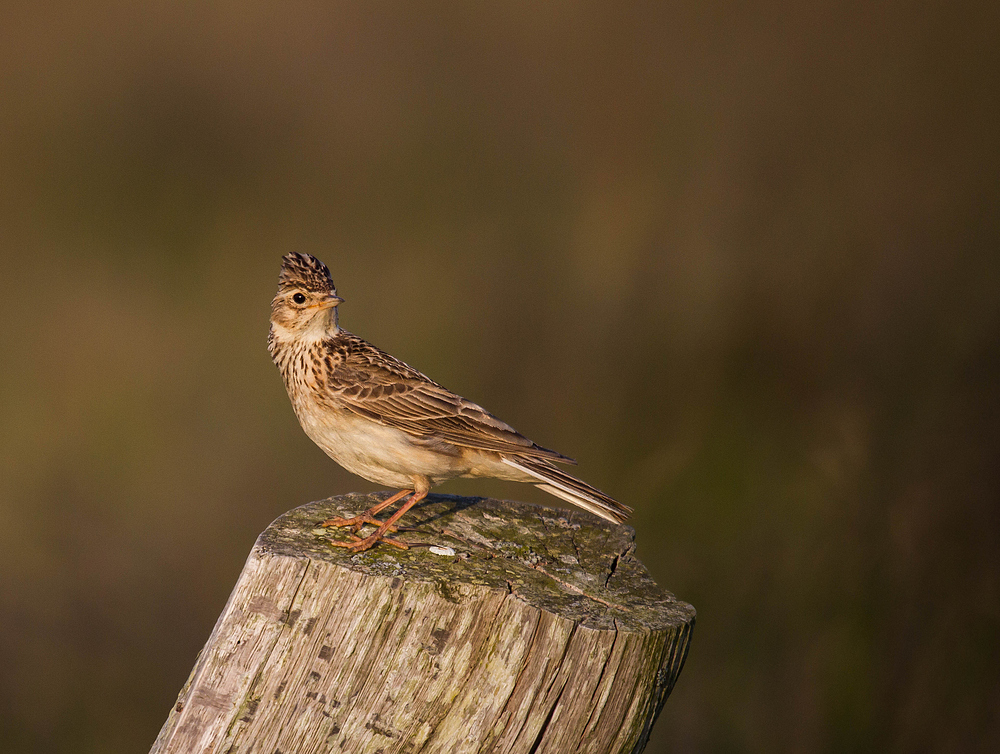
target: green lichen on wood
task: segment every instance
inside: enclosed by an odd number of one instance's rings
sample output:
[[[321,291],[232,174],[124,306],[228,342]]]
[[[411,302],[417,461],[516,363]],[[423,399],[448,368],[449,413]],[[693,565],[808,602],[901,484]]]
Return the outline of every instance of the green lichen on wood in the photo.
[[[360,554],[329,545],[330,539],[346,539],[346,530],[317,528],[322,521],[335,516],[353,516],[385,498],[385,492],[368,495],[354,493],[304,505],[281,516],[261,535],[255,547],[266,552],[324,560],[365,574],[433,583],[440,596],[456,593],[456,585],[465,584],[504,590],[527,603],[593,629],[644,632],[678,628],[692,624],[695,610],[655,584],[634,554],[634,531],[629,527],[610,523],[583,511],[566,511],[511,501],[438,495],[430,496],[402,519],[406,529],[396,536],[411,545],[406,551],[383,544]],[[455,556],[433,554],[430,546],[453,548]]]

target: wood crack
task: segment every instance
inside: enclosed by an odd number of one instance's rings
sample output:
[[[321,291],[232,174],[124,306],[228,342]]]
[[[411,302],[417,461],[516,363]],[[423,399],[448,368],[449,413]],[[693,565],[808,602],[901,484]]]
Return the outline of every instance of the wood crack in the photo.
[[[545,575],[558,583],[569,591],[611,608],[622,610],[628,609],[622,605],[612,603],[588,593],[582,589],[567,581],[547,571],[542,566],[535,564],[536,565],[525,564],[529,567]]]

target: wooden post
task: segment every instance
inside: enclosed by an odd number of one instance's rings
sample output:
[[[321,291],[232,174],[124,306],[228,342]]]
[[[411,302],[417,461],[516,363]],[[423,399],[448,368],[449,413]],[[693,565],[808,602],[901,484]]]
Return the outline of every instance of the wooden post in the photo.
[[[403,521],[413,528],[400,534],[412,547],[406,552],[383,544],[358,555],[326,543],[344,532],[316,528],[325,518],[361,512],[383,496],[351,494],[302,506],[280,517],[260,535],[228,602],[151,751],[157,753],[307,754],[330,751],[357,754],[492,752],[498,753],[640,752],[684,662],[694,621],[694,609],[656,586],[633,554],[634,532],[584,513],[488,499],[432,495]]]

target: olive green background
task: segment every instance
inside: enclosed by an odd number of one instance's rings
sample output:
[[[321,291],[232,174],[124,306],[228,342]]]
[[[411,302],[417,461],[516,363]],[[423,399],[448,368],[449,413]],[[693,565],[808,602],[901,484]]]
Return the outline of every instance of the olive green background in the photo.
[[[579,459],[579,475],[635,508],[639,555],[660,583],[700,611],[689,658],[647,752],[981,752],[1000,750],[1000,201],[998,4],[830,2],[288,2],[3,3],[0,16],[0,747],[5,753],[147,751],[219,613],[257,533],[288,508],[332,494],[375,487],[340,470],[302,435],[265,348],[268,308],[284,252],[315,253],[329,265],[342,297],[341,323],[489,409],[538,442]],[[527,485],[461,481],[440,490],[556,503]]]

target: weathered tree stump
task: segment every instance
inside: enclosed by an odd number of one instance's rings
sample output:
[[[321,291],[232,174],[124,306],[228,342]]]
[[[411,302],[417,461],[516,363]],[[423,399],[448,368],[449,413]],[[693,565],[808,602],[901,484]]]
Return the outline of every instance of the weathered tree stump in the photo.
[[[403,520],[413,529],[400,534],[412,546],[407,552],[383,544],[358,555],[326,543],[344,532],[316,528],[318,523],[334,515],[352,515],[369,507],[380,495],[351,494],[302,506],[278,518],[258,539],[231,596],[151,751],[158,754],[199,752],[283,754],[341,751],[353,754],[499,752],[639,752],[683,665],[694,621],[694,609],[656,586],[633,554],[634,531],[585,514],[491,499],[431,496]]]

